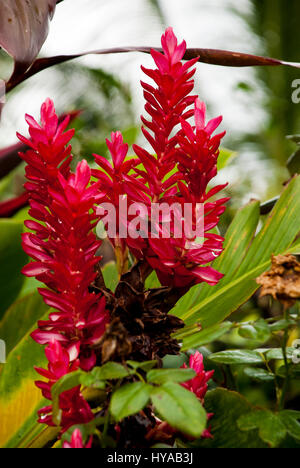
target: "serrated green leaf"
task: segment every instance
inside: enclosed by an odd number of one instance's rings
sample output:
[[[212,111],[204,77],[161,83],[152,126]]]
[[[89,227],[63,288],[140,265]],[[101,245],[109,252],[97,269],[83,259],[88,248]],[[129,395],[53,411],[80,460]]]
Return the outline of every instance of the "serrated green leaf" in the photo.
[[[298,440],[300,440],[300,423],[298,422],[300,419],[300,412],[298,411],[289,410],[285,410],[281,412],[280,411],[279,416],[286,429],[290,435],[294,438]]]
[[[109,362],[100,367],[94,368],[92,372],[92,375],[98,380],[106,380],[121,379],[129,376],[130,372],[127,368],[122,365],[118,363],[113,362]]]
[[[112,397],[111,401],[110,410],[113,417],[118,421],[135,414],[142,410],[148,403],[150,396],[151,390],[151,386],[145,383],[141,382],[136,382],[124,385],[115,392]]]
[[[259,434],[262,440],[269,444],[272,447],[277,447],[284,438],[285,438],[287,431],[279,416],[269,411],[265,410],[258,410],[247,414],[240,417],[237,423],[240,429],[246,431],[257,429],[259,430]]]
[[[197,438],[201,437],[202,434],[206,427],[207,417],[205,410],[195,395],[178,384],[172,382],[168,382],[159,387],[153,387],[151,394],[151,398],[154,405],[163,420],[167,421],[172,427],[187,435]]]
[[[149,383],[162,384],[166,382],[175,382],[179,383],[181,382],[185,382],[191,379],[196,376],[196,372],[192,369],[155,369],[147,372],[147,380]]]
[[[211,354],[208,359],[218,363],[230,365],[239,364],[259,364],[263,363],[263,357],[258,352],[249,350],[228,350],[217,353]]]
[[[258,431],[245,432],[240,430],[237,424],[238,419],[243,415],[256,410],[243,396],[238,393],[221,388],[217,388],[208,392],[205,399],[205,407],[208,412],[215,414],[208,423],[211,427],[211,432],[214,438],[200,441],[197,446],[205,448],[267,448],[266,444],[262,441],[258,435]]]

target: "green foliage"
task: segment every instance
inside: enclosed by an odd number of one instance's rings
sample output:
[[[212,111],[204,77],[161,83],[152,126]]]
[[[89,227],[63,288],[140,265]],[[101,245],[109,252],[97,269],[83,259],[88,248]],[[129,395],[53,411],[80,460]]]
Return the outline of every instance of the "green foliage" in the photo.
[[[188,299],[184,298],[172,312],[183,319],[188,326],[192,326],[196,323],[200,323],[204,329],[221,322],[251,297],[259,287],[255,280],[260,274],[269,268],[271,255],[295,251],[298,247],[291,245],[300,229],[300,219],[298,215],[300,211],[300,177],[295,177],[286,188],[263,227],[251,242],[256,231],[259,218],[259,202],[252,202],[237,213],[225,237],[225,251],[212,265],[221,272],[226,272],[225,276],[218,285],[212,288],[206,285],[190,292],[186,295]],[[183,336],[183,342],[185,347],[184,335],[190,328],[186,328],[175,335],[179,338]],[[192,304],[188,309],[183,307],[183,303],[192,298]],[[194,325],[194,332],[199,333],[196,325]]]
[[[150,398],[151,390],[152,390],[151,386],[145,383],[141,382],[136,382],[130,383],[124,385],[115,392],[112,397],[110,409],[111,413],[116,420],[119,421],[138,412],[144,408],[147,404]]]
[[[195,371],[191,369],[155,369],[147,372],[147,381],[150,383],[159,384],[163,384],[167,382],[175,382],[179,383],[181,382],[185,382],[191,379],[196,376]]]
[[[161,418],[169,423],[173,428],[177,429],[184,434],[197,438],[200,438],[206,426],[207,417],[204,409],[199,401],[194,394],[190,392],[181,386],[173,382],[166,382],[161,386],[153,389],[151,393],[151,398],[153,403]]]
[[[0,262],[1,266],[0,275],[0,295],[1,299],[0,310],[0,320],[9,306],[13,303],[21,289],[24,279],[20,272],[21,268],[25,265],[27,258],[21,247],[21,235],[23,231],[23,224],[14,220],[8,219],[0,219]]]

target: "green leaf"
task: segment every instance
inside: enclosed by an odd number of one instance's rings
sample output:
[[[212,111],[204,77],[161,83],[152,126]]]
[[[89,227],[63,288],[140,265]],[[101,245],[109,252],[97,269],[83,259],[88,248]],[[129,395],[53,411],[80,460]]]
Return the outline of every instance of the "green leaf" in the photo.
[[[258,352],[249,350],[229,350],[209,355],[209,359],[218,363],[231,365],[238,364],[259,364],[263,363],[263,357]]]
[[[141,382],[137,382],[133,383],[129,383],[123,386],[116,391],[112,396],[110,410],[113,417],[115,418],[117,422],[127,417],[135,414],[142,410],[148,403],[150,396],[151,390],[151,386],[145,383]]]
[[[232,328],[233,324],[230,322],[224,322],[221,324],[217,324],[211,327],[207,328],[200,332],[187,337],[183,339],[182,351],[188,350],[192,348],[197,348],[204,345],[208,344],[220,338],[228,332]]]
[[[37,410],[49,403],[42,397],[40,389],[35,386],[34,382],[39,377],[33,366],[46,367],[47,361],[44,352],[43,347],[33,341],[30,334],[35,327],[29,331],[11,351],[8,356],[6,364],[2,367],[0,375],[0,412],[1,416],[0,433],[0,447],[23,447],[30,444],[44,429],[41,425],[37,423]],[[41,318],[45,321],[48,317],[48,312]]]
[[[289,410],[285,410],[281,412],[280,411],[279,416],[286,429],[291,436],[297,440],[300,440],[300,423],[298,422],[300,419],[300,412],[298,411]]]
[[[44,302],[40,295],[37,293],[30,294],[17,301],[8,309],[0,323],[0,338],[5,341],[6,345],[7,355],[11,351],[36,323],[46,312],[49,308]]]
[[[53,421],[58,427],[61,422],[61,415],[62,417],[61,411],[59,407],[59,399],[61,394],[76,387],[81,385],[80,381],[84,371],[79,370],[74,372],[73,372],[64,376],[56,382],[53,386],[51,390],[52,399],[53,417]]]
[[[238,153],[235,152],[224,148],[221,148],[219,157],[218,158],[218,164],[217,162],[218,171],[220,171],[228,165],[233,159],[237,157]]]
[[[206,448],[265,448],[266,444],[262,441],[258,435],[258,431],[246,432],[240,430],[237,424],[238,419],[243,415],[255,410],[255,408],[240,394],[222,388],[218,388],[207,393],[205,400],[205,407],[208,412],[214,414],[209,423],[213,437],[211,440],[202,440],[198,446]]]
[[[205,410],[195,395],[178,384],[172,382],[168,382],[159,387],[155,387],[152,389],[151,396],[152,401],[161,418],[169,423],[174,428],[180,431],[184,434],[197,438],[201,437],[202,434],[206,427],[207,417]]]
[[[263,228],[251,243],[259,217],[259,202],[253,202],[238,213],[227,233],[224,253],[213,263],[213,267],[225,274],[224,278],[215,287],[204,286],[199,288],[200,292],[196,300],[196,305],[187,310],[175,311],[179,317],[183,319],[188,326],[199,322],[205,328],[221,322],[251,297],[258,288],[256,278],[270,267],[272,254],[292,253],[297,246],[291,246],[300,229],[300,177],[295,177],[285,189],[282,195],[269,216]],[[175,335],[180,337],[184,330]]]
[[[119,281],[119,277],[116,263],[114,262],[109,262],[102,268],[102,272],[106,287],[112,291],[113,292],[114,292],[116,288]]]
[[[147,380],[149,383],[162,384],[166,382],[179,382],[177,383],[184,382],[190,380],[196,376],[196,372],[192,369],[155,369],[147,372]]]
[[[269,325],[271,332],[275,332],[284,330],[288,328],[293,325],[295,325],[295,321],[291,320],[287,320],[283,319],[284,320],[280,320],[274,323]]]
[[[257,322],[253,324],[246,324],[241,326],[238,331],[240,336],[244,338],[254,340],[263,343],[269,340],[271,335],[271,332],[268,324],[262,319]]]
[[[258,382],[270,382],[274,381],[275,377],[275,375],[274,374],[263,369],[249,367],[244,369],[244,373],[253,380],[257,381]]]
[[[269,350],[266,352],[266,359],[270,361],[271,360],[283,360],[284,358],[282,349],[278,348],[274,348]],[[291,360],[296,349],[291,347],[286,349],[287,358]]]
[[[150,289],[159,288],[161,287],[161,284],[159,280],[155,271],[153,271],[148,277],[146,280],[145,284],[145,288],[146,290]]]
[[[21,275],[21,269],[26,264],[27,258],[21,247],[21,235],[23,231],[23,224],[14,220],[6,219],[0,219],[0,262],[1,266],[0,275],[0,320],[7,309],[14,301],[17,297],[24,281],[24,276]]]
[[[99,368],[94,368],[92,372],[92,375],[98,380],[106,380],[121,379],[129,376],[130,372],[127,368],[122,365],[118,363],[112,362],[108,362],[101,367]]]
[[[244,431],[248,431],[256,429],[260,430],[259,431],[259,435],[263,441],[267,443],[272,447],[277,447],[284,438],[285,438],[287,431],[279,416],[269,411],[265,410],[258,410],[247,414],[240,417],[237,423],[240,429]]]

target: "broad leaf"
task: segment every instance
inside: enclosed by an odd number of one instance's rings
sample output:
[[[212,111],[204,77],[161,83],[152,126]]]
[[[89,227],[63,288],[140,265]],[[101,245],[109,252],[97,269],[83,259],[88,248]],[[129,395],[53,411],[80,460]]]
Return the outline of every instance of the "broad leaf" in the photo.
[[[259,352],[247,350],[228,350],[209,355],[209,359],[213,361],[218,363],[231,365],[238,364],[260,364],[264,362],[263,358]]]
[[[264,320],[260,320],[253,324],[248,324],[242,325],[239,329],[239,335],[244,338],[253,340],[258,341],[262,343],[268,341],[271,335],[271,331],[269,326]]]
[[[151,394],[152,401],[155,407],[162,419],[168,422],[170,426],[191,437],[199,438],[205,429],[207,420],[206,412],[200,402],[194,394],[176,383],[168,382],[159,387],[153,387]]]
[[[108,362],[101,367],[99,368],[94,368],[92,372],[92,375],[98,380],[108,380],[119,379],[127,377],[131,374],[130,373],[128,369],[122,365],[118,363],[112,362]]]
[[[137,382],[124,385],[115,392],[112,397],[110,409],[111,413],[116,420],[119,421],[129,416],[136,414],[146,406],[149,400],[151,391],[151,386],[142,382]]]
[[[23,446],[30,443],[45,429],[37,423],[37,409],[47,405],[47,401],[43,399],[40,389],[35,386],[34,381],[38,379],[38,375],[32,366],[45,367],[47,363],[43,348],[32,340],[29,332],[24,337],[10,353],[6,363],[2,368],[0,375],[0,412],[1,416],[0,435],[0,447],[12,447]],[[48,313],[42,317],[46,320],[48,317]]]
[[[102,274],[105,282],[105,286],[109,289],[114,292],[116,288],[119,281],[119,277],[116,263],[114,262],[108,262],[102,269]]]
[[[15,66],[17,73],[24,72],[30,66],[37,56],[48,34],[49,26],[49,21],[53,16],[56,5],[56,0],[30,0],[30,2],[17,0],[1,0],[0,7],[0,46],[6,50],[15,60]]]

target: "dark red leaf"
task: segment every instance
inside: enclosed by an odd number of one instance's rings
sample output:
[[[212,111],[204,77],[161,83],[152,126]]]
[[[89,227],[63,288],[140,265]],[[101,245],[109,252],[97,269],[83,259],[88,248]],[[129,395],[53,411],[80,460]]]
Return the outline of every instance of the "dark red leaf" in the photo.
[[[28,202],[28,197],[27,193],[25,193],[20,196],[7,201],[3,202],[0,203],[0,218],[7,218],[12,216],[18,211],[22,208],[26,206]]]
[[[56,7],[56,0],[1,0],[0,5],[0,46],[6,50],[15,60],[15,70],[14,74],[21,74],[25,72],[33,62],[37,56],[48,34],[49,26],[49,22],[52,18]]]
[[[195,49],[188,49],[184,57],[186,60],[198,57],[200,62],[214,65],[234,67],[265,66],[278,66],[282,65],[300,68],[300,63],[287,62],[271,58],[247,54],[236,52],[212,49],[205,49],[197,48]],[[150,53],[152,47],[117,47],[119,48],[114,48],[91,51],[72,55],[63,55],[46,58],[41,58],[36,60],[26,74],[13,77],[7,84],[7,91],[9,91],[28,78],[52,66],[59,64],[84,56],[92,54],[101,55],[121,53],[137,52]],[[160,47],[155,49],[161,51]]]

